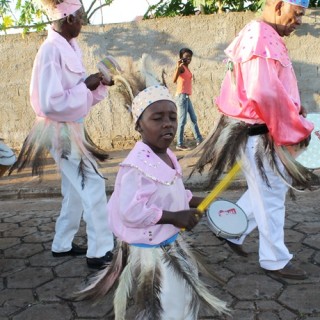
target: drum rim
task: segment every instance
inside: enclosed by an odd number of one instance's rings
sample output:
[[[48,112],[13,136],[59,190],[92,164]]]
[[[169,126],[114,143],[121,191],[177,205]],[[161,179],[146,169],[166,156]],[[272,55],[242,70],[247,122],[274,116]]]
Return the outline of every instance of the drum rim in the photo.
[[[212,230],[217,236],[221,236],[221,232],[222,233],[228,237],[231,238],[238,238],[242,236],[244,234],[248,227],[249,222],[248,219],[247,215],[246,215],[244,210],[237,204],[229,200],[228,200],[220,198],[211,203],[209,206],[208,211],[206,215],[208,220],[210,221],[211,225],[209,223],[209,228],[214,227],[216,228],[216,230]],[[218,202],[226,202],[230,203],[235,206],[242,212],[246,222],[244,230],[238,233],[230,233],[220,229],[212,219],[210,215],[210,208],[213,203],[217,203]],[[219,230],[220,234],[216,234]]]
[[[315,130],[320,130],[320,128],[319,123],[313,123],[315,122],[311,121],[315,119],[319,122],[320,118],[320,112],[310,112],[309,114],[308,112],[306,119],[312,122],[315,128],[314,129],[311,133],[311,135],[313,134]],[[320,164],[315,165],[317,166],[312,166],[307,164],[303,161],[301,159],[299,160],[300,155],[295,159],[297,162],[310,170],[319,170],[320,168]],[[313,117],[316,116],[317,116],[317,118]],[[301,161],[303,162],[300,162]]]

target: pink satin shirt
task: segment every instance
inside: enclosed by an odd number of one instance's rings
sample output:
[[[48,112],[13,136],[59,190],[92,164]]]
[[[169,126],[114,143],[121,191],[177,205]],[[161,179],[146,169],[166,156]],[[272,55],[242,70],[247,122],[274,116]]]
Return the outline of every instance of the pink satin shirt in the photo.
[[[174,211],[184,210],[189,208],[189,202],[192,197],[191,192],[185,189],[182,179],[181,168],[175,155],[168,148],[167,152],[175,168],[171,168],[152,151],[147,145],[142,142],[137,142],[135,146],[124,161],[120,165],[120,169],[116,179],[114,191],[108,202],[108,222],[111,229],[118,238],[130,244],[139,243],[153,245],[161,243],[174,235],[181,230],[170,224],[156,224],[161,219],[163,210]]]
[[[253,21],[244,28],[225,51],[229,59],[229,69],[223,81],[220,94],[216,101],[220,111],[227,115],[244,121],[251,124],[258,123],[265,123],[272,137],[277,145],[291,145],[296,144],[308,137],[313,129],[314,125],[300,115],[301,103],[295,74],[284,41],[272,27],[261,21]]]

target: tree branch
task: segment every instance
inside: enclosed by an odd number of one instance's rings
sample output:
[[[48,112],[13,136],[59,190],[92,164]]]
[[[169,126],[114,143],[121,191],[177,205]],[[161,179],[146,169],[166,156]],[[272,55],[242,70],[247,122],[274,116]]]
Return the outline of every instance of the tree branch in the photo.
[[[88,19],[89,22],[91,18],[98,10],[100,10],[102,8],[110,5],[110,3],[106,3],[104,4],[103,4],[95,8],[90,14],[87,19]]]

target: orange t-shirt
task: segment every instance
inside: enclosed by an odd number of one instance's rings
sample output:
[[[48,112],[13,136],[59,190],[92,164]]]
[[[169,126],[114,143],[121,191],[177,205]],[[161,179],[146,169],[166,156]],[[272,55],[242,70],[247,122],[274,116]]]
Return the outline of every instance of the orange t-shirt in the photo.
[[[185,66],[184,65],[184,70],[186,70],[182,73],[180,73],[177,79],[177,87],[176,94],[179,94],[184,93],[190,95],[192,94],[192,74],[189,69]]]

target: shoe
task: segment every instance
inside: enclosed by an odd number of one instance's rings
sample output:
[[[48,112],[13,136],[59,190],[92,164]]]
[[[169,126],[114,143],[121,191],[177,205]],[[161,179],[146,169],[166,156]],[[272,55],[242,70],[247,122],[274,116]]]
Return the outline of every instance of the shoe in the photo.
[[[101,269],[103,268],[111,262],[113,258],[113,253],[109,251],[105,254],[105,256],[98,258],[87,258],[87,264],[89,268],[97,269]]]
[[[248,253],[243,249],[242,245],[238,245],[231,242],[225,239],[226,240],[226,244],[228,244],[228,245],[233,252],[240,256],[244,257],[248,257]]]
[[[299,280],[304,280],[308,278],[308,276],[306,272],[302,269],[292,266],[294,265],[290,262],[288,262],[286,266],[284,268],[277,270],[265,270],[272,275],[276,275],[274,276],[285,278]]]
[[[71,250],[64,252],[56,252],[52,251],[53,258],[54,257],[72,256],[85,255],[87,251],[87,248],[83,247],[81,247],[73,243],[72,242],[72,246]]]
[[[176,149],[179,150],[185,151],[190,150],[190,148],[184,145],[178,145],[177,144]]]

